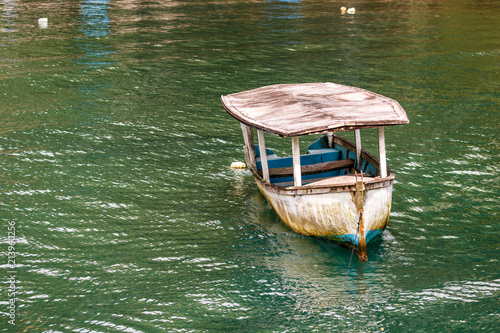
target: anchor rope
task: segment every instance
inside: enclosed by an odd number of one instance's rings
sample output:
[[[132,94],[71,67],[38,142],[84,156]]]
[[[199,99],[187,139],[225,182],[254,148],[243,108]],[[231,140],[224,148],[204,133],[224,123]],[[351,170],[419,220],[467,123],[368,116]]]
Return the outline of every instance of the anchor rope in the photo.
[[[355,244],[353,244],[349,263],[345,278],[343,283],[343,287],[344,289],[345,285],[350,269],[354,252],[355,246]],[[362,216],[363,212],[361,210],[360,215],[360,217],[358,221],[358,225],[356,233],[355,242],[359,241],[358,240],[359,231],[360,227],[360,223]]]
[[[360,230],[360,224],[362,217],[363,213],[363,209],[359,211],[360,215],[358,221],[356,233],[355,237],[355,241],[352,247],[352,250],[348,267],[345,278],[343,284],[343,289],[345,286],[345,284],[349,273],[356,244],[357,241],[358,243],[358,239]],[[357,171],[356,173],[355,171],[356,182],[357,184],[358,175]],[[361,180],[363,183],[363,174],[361,174]]]

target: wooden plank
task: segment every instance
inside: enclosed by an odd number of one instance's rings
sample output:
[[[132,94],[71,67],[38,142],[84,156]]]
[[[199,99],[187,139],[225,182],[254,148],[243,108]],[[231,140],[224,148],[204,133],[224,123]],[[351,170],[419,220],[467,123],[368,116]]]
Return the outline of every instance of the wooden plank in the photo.
[[[241,122],[241,126],[243,134],[246,150],[247,148],[248,154],[248,158],[250,163],[253,167],[255,169],[257,168],[256,163],[254,144],[253,136],[252,132],[251,127],[248,126],[242,123]]]
[[[302,186],[302,182],[300,158],[300,151],[299,138],[297,135],[296,137],[292,137],[292,146],[293,166],[294,186]]]
[[[337,185],[345,186],[349,186],[356,185],[356,180],[355,176],[351,175],[343,175],[345,176],[322,177],[303,180],[303,186],[339,186]],[[364,184],[374,183],[376,180],[373,175],[364,173],[365,174],[358,174],[358,176],[365,175],[365,179]],[[293,182],[277,182],[273,185],[284,186],[292,186]]]
[[[333,161],[315,164],[301,166],[301,175],[305,175],[317,173],[322,172],[327,172],[347,168],[354,167],[354,159],[347,159],[345,160]],[[269,174],[272,176],[280,176],[284,177],[288,176],[292,176],[294,171],[293,167],[284,167],[282,168],[273,168],[269,169]],[[259,169],[257,174],[262,175],[262,170]]]
[[[266,150],[264,134],[265,133],[261,130],[257,130],[259,147],[261,162],[263,173],[263,177],[265,181],[269,182],[270,178],[268,164]]]
[[[341,176],[338,176],[332,177],[316,180],[307,184],[306,186],[327,186],[343,184],[350,185],[355,185],[357,179],[355,175],[345,175]],[[363,182],[366,184],[375,181],[375,177],[365,177]],[[358,174],[359,177],[362,174]]]
[[[356,156],[357,160],[356,163],[356,167],[359,171],[360,168],[361,158],[361,148],[362,150],[361,144],[361,140],[360,131],[361,130],[357,129],[355,131],[355,138],[356,152]]]
[[[381,178],[386,178],[387,176],[386,154],[385,147],[385,140],[384,127],[378,127],[378,148],[379,152],[380,170],[380,174]]]

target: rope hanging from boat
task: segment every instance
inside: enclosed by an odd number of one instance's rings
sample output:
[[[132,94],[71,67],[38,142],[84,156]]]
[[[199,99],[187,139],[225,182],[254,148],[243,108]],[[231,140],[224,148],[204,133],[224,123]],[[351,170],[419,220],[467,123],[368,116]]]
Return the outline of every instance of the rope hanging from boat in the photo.
[[[347,279],[347,277],[349,273],[353,255],[355,250],[356,244],[357,243],[359,242],[359,238],[361,221],[363,217],[363,208],[361,207],[356,203],[357,208],[359,212],[359,217],[357,225],[357,229],[355,239],[355,241],[352,247],[352,250],[350,259],[346,275],[344,280],[343,287],[345,287],[345,283]],[[358,183],[358,174],[359,173],[355,172],[356,182],[357,185]],[[361,172],[361,181],[363,184],[363,189],[364,187],[363,178],[363,174]]]
[[[353,244],[352,249],[352,250],[348,267],[344,281],[343,286],[344,288],[350,270],[351,262],[352,264],[352,259],[354,252],[355,248],[355,244]],[[360,226],[360,222],[362,217],[362,212],[363,214],[362,210],[360,213],[360,217],[358,221],[358,225],[355,239],[355,243],[358,242],[358,238]]]

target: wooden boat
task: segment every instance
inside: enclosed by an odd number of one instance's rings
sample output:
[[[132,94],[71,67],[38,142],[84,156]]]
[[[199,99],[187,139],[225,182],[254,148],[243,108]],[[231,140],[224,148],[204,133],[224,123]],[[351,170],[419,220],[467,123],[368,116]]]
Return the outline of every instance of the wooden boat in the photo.
[[[361,260],[367,260],[366,244],[385,229],[389,219],[395,173],[386,166],[384,127],[409,123],[407,115],[397,101],[363,89],[331,83],[306,83],[273,85],[223,96],[221,102],[227,112],[241,123],[245,143],[244,150],[247,165],[261,192],[285,224],[293,230],[303,235],[325,237],[354,250]],[[264,132],[292,138],[292,156],[279,158],[272,150],[266,148]],[[360,129],[378,127],[379,153],[378,159],[361,148]],[[299,137],[313,134],[324,134],[317,141],[311,144],[305,154],[300,154]],[[354,130],[356,144],[352,143],[333,132]],[[254,134],[256,130],[259,144],[254,146]]]

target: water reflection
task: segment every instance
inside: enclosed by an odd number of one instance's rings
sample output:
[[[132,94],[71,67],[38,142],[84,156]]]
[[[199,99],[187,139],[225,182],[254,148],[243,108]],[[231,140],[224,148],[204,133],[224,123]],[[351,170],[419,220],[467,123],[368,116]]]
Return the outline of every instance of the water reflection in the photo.
[[[269,18],[274,19],[293,19],[302,18],[303,16],[300,11],[301,7],[299,4],[301,4],[301,0],[266,0],[268,6],[266,12]]]
[[[17,5],[17,0],[5,0],[2,4],[3,6],[0,12],[0,32],[14,32],[15,30],[16,23],[14,19],[18,16]]]
[[[109,0],[87,0],[83,1],[79,11],[80,15],[80,20],[83,25],[79,28],[86,36],[93,37],[102,37],[107,35],[111,32],[109,27],[110,21],[108,14],[109,6]]]
[[[79,21],[80,25],[79,30],[83,33],[85,37],[77,38],[78,42],[78,46],[86,55],[77,60],[78,63],[86,65],[91,68],[97,68],[105,66],[109,66],[112,62],[104,60],[112,53],[115,52],[111,45],[107,45],[101,42],[100,38],[105,37],[111,34],[110,25],[111,21],[108,14],[109,8],[109,0],[87,0],[82,2],[79,11]]]
[[[107,68],[117,62],[112,60],[111,55],[117,51],[107,37],[112,33],[110,26],[111,22],[109,15],[109,0],[85,0],[80,3],[78,20],[79,26],[78,30],[83,33],[83,37],[79,37],[75,38],[76,46],[83,55],[75,60],[76,64],[83,65],[82,71],[76,71],[77,76],[76,80],[82,82],[77,86],[77,90],[84,98],[84,105],[83,112],[88,115],[94,110],[98,111],[99,116],[95,116],[86,119],[84,123],[89,125],[103,117],[102,107],[102,102],[108,101],[109,97],[106,96],[105,91],[109,90],[113,80],[109,79],[103,80],[97,77],[102,75],[99,70]],[[108,117],[107,113],[104,117]]]

